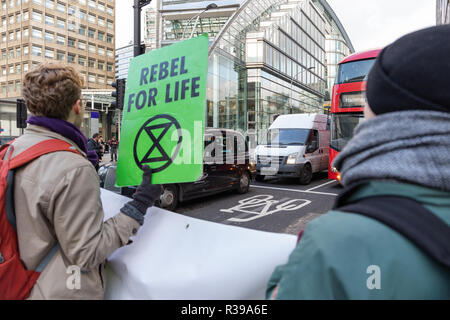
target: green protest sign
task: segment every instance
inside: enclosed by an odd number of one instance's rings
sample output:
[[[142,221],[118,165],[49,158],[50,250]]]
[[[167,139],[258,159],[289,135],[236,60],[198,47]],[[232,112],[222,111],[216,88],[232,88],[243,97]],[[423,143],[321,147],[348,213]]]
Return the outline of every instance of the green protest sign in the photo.
[[[190,182],[195,181],[202,175],[203,165],[203,140],[206,102],[206,92],[209,40],[206,34],[199,37],[174,44],[134,58],[130,64],[125,96],[116,182],[118,186],[128,186],[140,184],[142,179],[142,165],[148,165],[153,169],[152,183],[156,184]]]

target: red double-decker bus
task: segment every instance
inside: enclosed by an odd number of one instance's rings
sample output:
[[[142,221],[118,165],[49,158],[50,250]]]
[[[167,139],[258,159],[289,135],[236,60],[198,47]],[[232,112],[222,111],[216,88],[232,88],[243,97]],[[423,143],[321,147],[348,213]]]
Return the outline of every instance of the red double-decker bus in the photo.
[[[332,167],[332,163],[335,158],[353,136],[353,132],[356,126],[362,122],[364,118],[363,112],[366,104],[365,92],[366,88],[366,78],[376,59],[381,50],[377,49],[353,54],[349,56],[339,63],[337,78],[333,90],[331,109],[332,118],[331,119],[331,130],[329,160],[329,178],[340,180],[340,175],[336,168]]]

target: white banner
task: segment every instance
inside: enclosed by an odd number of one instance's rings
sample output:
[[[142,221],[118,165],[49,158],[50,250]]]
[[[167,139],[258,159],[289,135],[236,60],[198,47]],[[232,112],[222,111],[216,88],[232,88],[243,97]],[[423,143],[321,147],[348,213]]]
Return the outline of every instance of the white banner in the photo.
[[[107,270],[108,278],[105,299],[211,300],[227,300],[264,299],[266,286],[272,273],[277,266],[286,263],[289,255],[296,246],[296,236],[258,231],[196,219],[157,208],[150,208],[146,216],[146,220],[131,244],[118,250],[110,256]],[[102,189],[102,200],[106,219],[118,213],[120,208],[130,199]]]

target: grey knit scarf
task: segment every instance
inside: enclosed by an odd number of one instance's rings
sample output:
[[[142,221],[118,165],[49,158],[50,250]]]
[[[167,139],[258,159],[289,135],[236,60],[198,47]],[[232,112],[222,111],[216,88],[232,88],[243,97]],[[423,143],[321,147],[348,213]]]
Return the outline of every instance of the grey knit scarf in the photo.
[[[356,128],[354,137],[335,160],[334,165],[341,173],[343,186],[347,186],[363,180],[392,180],[412,183],[445,191],[450,191],[450,113],[431,111],[402,111],[380,115],[361,124]]]

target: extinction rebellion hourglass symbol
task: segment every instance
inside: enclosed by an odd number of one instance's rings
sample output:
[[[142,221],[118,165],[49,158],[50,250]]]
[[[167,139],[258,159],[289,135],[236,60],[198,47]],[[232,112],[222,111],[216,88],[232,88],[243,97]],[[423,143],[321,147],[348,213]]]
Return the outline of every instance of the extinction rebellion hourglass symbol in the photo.
[[[171,165],[178,155],[181,148],[182,138],[182,133],[181,126],[175,118],[169,115],[161,114],[153,117],[146,122],[140,129],[135,139],[133,152],[135,161],[138,167],[142,169],[142,166],[148,164],[151,168],[153,173],[161,172]],[[162,139],[169,133],[174,133],[172,132],[177,129],[178,137],[177,145],[172,155],[169,154],[173,151],[163,149],[161,145]],[[138,147],[144,143],[148,145],[148,150],[142,158],[138,156]],[[158,167],[154,167],[152,163],[163,163]],[[151,139],[152,143],[148,144],[148,137]],[[159,153],[158,156],[152,156],[153,153]],[[142,150],[142,145],[139,149]]]

